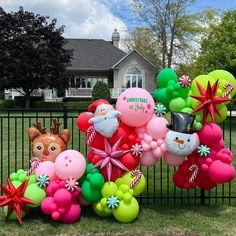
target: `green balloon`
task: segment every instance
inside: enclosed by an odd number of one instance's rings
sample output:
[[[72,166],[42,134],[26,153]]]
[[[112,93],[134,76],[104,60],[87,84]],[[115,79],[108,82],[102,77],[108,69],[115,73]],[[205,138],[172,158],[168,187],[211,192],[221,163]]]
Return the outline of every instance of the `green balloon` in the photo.
[[[37,182],[37,178],[36,178],[35,174],[32,174],[29,176],[29,180],[28,185],[32,184]]]
[[[34,208],[39,207],[46,196],[46,194],[45,190],[39,187],[37,187],[39,186],[35,183],[28,185],[24,194],[24,197],[28,198],[34,202],[35,204],[29,204],[26,206]]]
[[[23,169],[19,169],[17,172],[18,175],[25,174],[25,171]]]
[[[105,183],[102,188],[101,190],[102,196],[107,198],[112,195],[115,195],[118,190],[118,187],[115,183],[110,181],[111,182],[105,182]]]
[[[186,104],[184,99],[180,97],[178,98],[172,99],[169,104],[169,107],[171,111],[179,112],[184,108],[186,107]]]
[[[171,99],[171,96],[167,94],[166,88],[161,88],[163,89],[156,89],[154,93],[154,97],[155,101],[157,101],[165,105],[168,104]]]
[[[18,220],[15,210],[13,210],[9,218],[11,220]],[[3,207],[4,215],[7,216],[8,208],[8,206],[5,206],[4,209]],[[22,209],[21,212],[22,218],[24,218],[26,214]]]
[[[21,181],[15,180],[11,182],[13,183],[11,184],[13,184],[15,188],[17,188],[23,183]]]
[[[166,68],[162,70],[161,70],[157,77],[157,86],[161,88],[166,88],[169,81],[172,80],[176,82],[178,81],[178,78],[176,72],[170,68]]]
[[[189,96],[185,99],[186,107],[192,108],[192,100],[193,98]]]
[[[192,113],[193,109],[189,108],[190,107],[186,107],[180,111],[183,112],[190,114]]]
[[[200,75],[198,76],[193,80],[191,85],[192,95],[200,95],[199,88],[198,90],[197,81],[205,90],[207,89],[208,81],[210,82],[211,86],[214,84],[215,80],[211,77],[208,75]]]
[[[133,197],[129,202],[121,201],[120,202],[118,208],[114,209],[113,212],[114,217],[119,221],[124,223],[128,223],[133,221],[134,220],[135,220],[138,215],[139,211],[139,205],[136,199]]]
[[[89,180],[90,183],[92,188],[96,189],[100,191],[102,187],[103,186],[105,181],[104,182],[104,178],[103,175],[99,173],[96,173],[92,175],[91,176]]]
[[[99,201],[99,198],[100,200],[102,196],[101,193],[101,187],[100,189],[94,188],[91,186],[90,182],[86,181],[85,180],[82,186],[81,187],[81,191],[82,189],[81,193],[84,200],[91,203]]]
[[[219,111],[221,115],[221,117],[219,117],[216,113],[215,116],[215,122],[219,124],[220,123],[221,123],[227,118],[228,112],[227,107],[225,105],[220,109],[218,106]]]
[[[216,81],[218,78],[220,83],[219,89],[220,88],[223,92],[224,90],[224,88],[223,88],[226,83],[229,82],[233,84],[234,84],[235,87],[234,88],[230,94],[232,98],[235,95],[236,91],[236,80],[234,76],[229,72],[224,70],[215,70],[211,72],[208,75],[214,79]]]
[[[96,214],[100,216],[105,217],[112,215],[112,212],[106,212],[104,208],[102,207],[101,202],[98,202],[93,204],[93,208]]]
[[[27,181],[27,176],[24,172],[24,174],[20,174],[18,177],[18,180],[22,182],[23,183],[26,179]]]
[[[11,181],[18,180],[18,174],[17,173],[13,173],[9,175],[11,176],[10,177]]]
[[[196,122],[194,123],[194,127],[196,130],[200,130],[202,127],[202,123],[198,122]]]
[[[165,119],[166,118],[169,124],[171,121],[171,112],[170,112],[166,113]]]
[[[190,89],[189,87],[184,88],[182,87],[178,90],[179,94],[180,97],[185,99],[186,97],[187,99]]]
[[[142,174],[141,178],[134,187],[133,189],[134,193],[134,196],[136,196],[142,193],[144,190],[146,186],[146,180],[143,174]],[[131,171],[127,172],[126,172],[121,176],[123,177],[121,177],[128,186],[133,182],[136,177],[131,175]]]

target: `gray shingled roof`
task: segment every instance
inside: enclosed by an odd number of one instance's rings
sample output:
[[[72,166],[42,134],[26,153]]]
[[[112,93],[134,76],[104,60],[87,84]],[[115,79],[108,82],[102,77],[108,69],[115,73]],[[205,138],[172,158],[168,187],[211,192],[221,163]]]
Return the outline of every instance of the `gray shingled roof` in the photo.
[[[108,70],[126,55],[125,52],[112,45],[112,42],[98,39],[67,39],[66,38],[67,42],[63,48],[73,50],[73,55],[71,65],[68,69],[72,69],[85,70],[87,69],[92,70]]]

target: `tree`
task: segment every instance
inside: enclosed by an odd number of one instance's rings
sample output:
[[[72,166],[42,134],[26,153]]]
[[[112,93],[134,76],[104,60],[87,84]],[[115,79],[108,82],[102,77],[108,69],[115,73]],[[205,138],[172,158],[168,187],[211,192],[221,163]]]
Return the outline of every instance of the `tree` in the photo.
[[[159,67],[161,63],[160,58],[160,49],[157,44],[157,42],[154,36],[152,31],[148,28],[137,28],[131,32],[126,38],[125,40],[125,44],[128,50],[130,51],[134,49],[135,49],[139,52],[145,57],[149,59],[152,63],[158,67]]]
[[[18,89],[25,97],[27,109],[30,105],[30,95],[34,89],[49,87],[55,87],[55,88],[68,86],[68,81],[63,78],[63,74],[67,65],[70,61],[71,56],[71,52],[62,48],[65,42],[62,36],[64,27],[56,28],[56,19],[54,19],[50,22],[48,22],[49,17],[46,17],[26,11],[21,7],[19,7],[19,11],[6,13],[1,7],[0,10],[0,77],[0,89],[13,88]]]
[[[96,82],[95,86],[93,87],[92,94],[93,101],[95,101],[99,99],[104,99],[108,101],[110,101],[111,97],[110,91],[107,84],[101,81],[97,81],[99,82]]]
[[[195,39],[196,35],[200,32],[202,27],[198,24],[199,14],[191,14],[187,13],[188,7],[194,4],[195,0],[131,0],[131,5],[134,12],[138,17],[152,33],[152,37],[156,40],[156,46],[160,52],[161,68],[170,67],[176,62],[178,62],[183,59],[187,61],[192,51],[191,49],[194,47],[193,42]]]
[[[204,74],[216,69],[222,69],[226,70],[230,72],[236,77],[236,10],[231,10],[226,12],[222,16],[220,20],[218,20],[218,24],[213,24],[209,26],[208,35],[202,40],[201,45],[201,50],[199,56],[196,61],[196,65],[198,69],[198,71]]]

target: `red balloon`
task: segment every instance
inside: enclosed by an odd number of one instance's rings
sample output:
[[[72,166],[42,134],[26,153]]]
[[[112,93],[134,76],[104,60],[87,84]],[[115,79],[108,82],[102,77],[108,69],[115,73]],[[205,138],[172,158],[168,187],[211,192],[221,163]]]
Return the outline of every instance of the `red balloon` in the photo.
[[[121,157],[120,157],[119,161],[128,169],[131,170],[135,169],[138,165],[140,161],[140,157],[134,157],[130,152],[128,153],[127,153]]]
[[[201,189],[205,190],[209,190],[214,188],[216,185],[217,184],[213,182],[210,178],[206,177],[207,178],[199,178],[198,181],[198,185]]]
[[[120,145],[125,144],[127,143],[127,139],[130,131],[125,129],[124,128],[119,126],[117,130],[109,140],[109,141],[111,144],[112,145],[113,145],[118,141],[121,136],[122,138],[121,143],[122,144]]]
[[[113,165],[112,164],[112,169],[111,180],[109,180],[115,182],[116,179],[122,176],[123,172],[121,169]],[[104,177],[106,182],[107,180],[108,182],[108,177],[106,167],[105,167],[101,169],[100,170],[101,173]]]
[[[104,150],[104,135],[103,137],[100,133],[96,132],[96,134],[89,146],[89,147],[98,148],[96,149]],[[87,134],[86,139],[87,144],[89,139],[90,135],[90,134]]]
[[[88,121],[94,116],[92,113],[84,112],[80,114],[77,119],[77,126],[82,132],[86,132],[88,129],[88,128],[92,126]]]
[[[87,158],[90,163],[92,163],[94,156],[94,154],[92,150],[90,150],[87,155]]]

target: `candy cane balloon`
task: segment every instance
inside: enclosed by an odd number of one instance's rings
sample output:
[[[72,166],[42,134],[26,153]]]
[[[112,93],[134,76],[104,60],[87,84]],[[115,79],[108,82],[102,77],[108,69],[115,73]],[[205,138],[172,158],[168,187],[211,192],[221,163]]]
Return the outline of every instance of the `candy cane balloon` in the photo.
[[[130,185],[130,188],[133,189],[141,179],[142,175],[142,172],[141,171],[136,169],[137,170],[133,170],[131,173],[131,176],[135,176],[136,174],[136,177],[132,182]]]
[[[222,98],[224,98],[228,97],[233,90],[235,86],[233,86],[235,85],[229,82],[224,85],[224,89],[228,89],[227,88],[229,89],[222,95]]]
[[[193,171],[193,172],[189,180],[189,183],[193,183],[197,177],[199,173],[199,167],[195,164],[194,164],[190,166],[189,170],[192,171]]]

